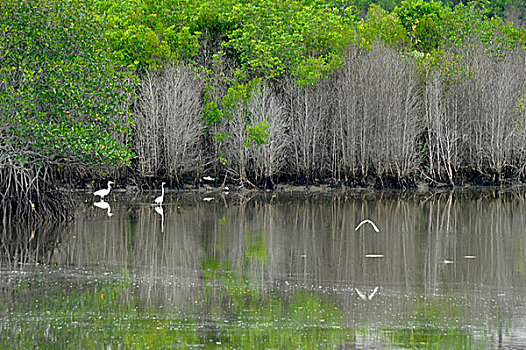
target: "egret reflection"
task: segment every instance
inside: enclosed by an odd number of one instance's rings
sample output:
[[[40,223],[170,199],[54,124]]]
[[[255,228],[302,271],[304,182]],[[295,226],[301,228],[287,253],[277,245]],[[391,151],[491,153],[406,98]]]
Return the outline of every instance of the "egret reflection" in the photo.
[[[95,206],[102,209],[106,209],[108,217],[114,216],[113,215],[112,211],[111,213],[111,208],[108,202],[103,201],[105,200],[100,200],[102,201],[96,202],[94,204]]]
[[[162,207],[161,206],[157,206],[154,208],[157,213],[161,216],[161,232],[164,232],[164,211]]]
[[[368,258],[382,258],[385,256],[382,254],[366,254],[365,257]]]
[[[356,287],[355,289],[359,297],[363,300],[370,300],[374,297],[377,292],[379,288],[380,287],[375,287],[373,291],[369,294],[364,293],[359,290]]]

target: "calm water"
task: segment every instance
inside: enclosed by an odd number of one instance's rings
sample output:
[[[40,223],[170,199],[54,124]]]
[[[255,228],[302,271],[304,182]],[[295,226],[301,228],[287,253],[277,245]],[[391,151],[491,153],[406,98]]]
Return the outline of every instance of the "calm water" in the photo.
[[[157,193],[137,195],[112,194],[108,201],[110,209],[94,206],[94,198],[89,195],[79,197],[77,220],[67,225],[2,228],[0,252],[0,348],[81,348],[106,349],[143,348],[298,349],[503,348],[526,346],[526,189],[500,191],[480,190],[438,193],[376,193],[294,194],[290,193],[238,195],[168,193],[162,211],[150,204]],[[380,232],[367,223],[355,232],[355,227],[366,217],[375,222]],[[371,300],[362,300],[356,290],[368,295],[378,288]]]

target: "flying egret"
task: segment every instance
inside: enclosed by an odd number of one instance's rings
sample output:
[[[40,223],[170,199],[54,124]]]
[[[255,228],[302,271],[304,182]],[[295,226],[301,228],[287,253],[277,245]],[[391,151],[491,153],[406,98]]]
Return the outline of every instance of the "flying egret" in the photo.
[[[379,230],[377,226],[371,220],[367,219],[366,219],[359,223],[359,225],[355,228],[355,232],[356,231],[363,225],[367,223],[371,224],[373,228],[376,232],[379,232]]]
[[[375,287],[371,294],[367,295],[368,294],[363,293],[356,288],[355,289],[357,293],[362,300],[371,300],[374,296],[378,290],[379,287]]]
[[[94,193],[95,196],[100,196],[101,200],[110,193],[111,189],[111,184],[114,184],[114,182],[110,181],[108,181],[108,188],[106,189],[102,189],[95,192]]]
[[[162,182],[162,191],[161,196],[160,196],[156,198],[155,198],[154,202],[159,205],[163,205],[162,204],[164,200],[164,188],[165,182]]]

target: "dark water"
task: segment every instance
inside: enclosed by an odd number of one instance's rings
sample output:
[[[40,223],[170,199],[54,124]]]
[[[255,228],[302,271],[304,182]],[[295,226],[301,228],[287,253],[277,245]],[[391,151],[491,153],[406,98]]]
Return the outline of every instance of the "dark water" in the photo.
[[[105,208],[95,207],[92,195],[79,198],[77,219],[69,224],[3,228],[0,252],[0,348],[68,348],[121,349],[125,348],[322,349],[476,348],[489,349],[526,347],[526,189],[504,190],[481,190],[435,193],[358,193],[221,195],[168,193],[162,213],[152,205],[155,194],[138,195],[112,194],[109,199],[112,217]],[[379,233],[368,223],[355,232],[355,227],[365,218],[371,219],[380,229]],[[367,295],[379,287],[371,300],[362,300],[355,289]]]

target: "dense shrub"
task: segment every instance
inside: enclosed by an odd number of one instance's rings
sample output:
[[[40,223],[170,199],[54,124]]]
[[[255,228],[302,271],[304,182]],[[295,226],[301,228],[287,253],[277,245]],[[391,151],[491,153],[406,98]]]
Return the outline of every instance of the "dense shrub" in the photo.
[[[93,19],[86,2],[76,1],[74,6],[67,1],[42,1],[3,1],[0,9],[2,45],[0,64],[0,79],[2,91],[0,102],[0,113],[2,120],[3,141],[23,150],[24,157],[31,161],[40,158],[61,164],[99,164],[120,165],[129,163],[132,156],[125,143],[130,130],[128,106],[131,92],[127,75],[120,72],[109,62],[101,33],[101,29]]]
[[[128,107],[131,95],[128,76],[117,69],[110,61],[100,25],[95,20],[88,1],[45,0],[31,1],[15,1],[8,0],[0,2],[0,111],[1,155],[0,162],[2,205],[21,196],[24,203],[18,207],[29,207],[29,202],[32,197],[32,204],[42,202],[33,196],[40,196],[45,185],[63,167],[85,168],[95,165],[121,166],[130,163],[133,154],[127,146],[131,122]]]

